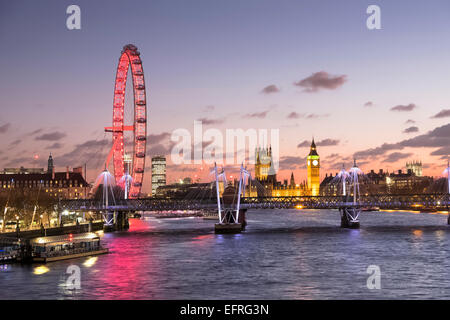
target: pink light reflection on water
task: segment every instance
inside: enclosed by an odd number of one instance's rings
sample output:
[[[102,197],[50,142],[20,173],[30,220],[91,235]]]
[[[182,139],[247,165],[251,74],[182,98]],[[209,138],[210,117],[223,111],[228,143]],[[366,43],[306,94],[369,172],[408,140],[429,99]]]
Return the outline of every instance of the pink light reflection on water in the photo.
[[[151,299],[155,297],[151,290],[158,287],[157,279],[164,270],[158,260],[158,254],[155,254],[155,248],[160,245],[160,237],[154,236],[150,236],[143,232],[150,231],[155,228],[147,221],[136,219],[130,219],[130,230],[122,233],[107,234],[103,237],[103,241],[109,249],[110,253],[102,258],[101,263],[97,263],[96,267],[99,269],[99,274],[94,278],[96,289],[91,289],[89,295],[92,295],[94,299]]]

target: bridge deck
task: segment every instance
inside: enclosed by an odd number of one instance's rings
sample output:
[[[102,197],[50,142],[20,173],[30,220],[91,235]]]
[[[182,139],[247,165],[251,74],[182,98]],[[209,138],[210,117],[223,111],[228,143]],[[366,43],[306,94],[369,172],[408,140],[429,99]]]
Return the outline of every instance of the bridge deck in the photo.
[[[246,197],[241,199],[241,208],[251,209],[254,208],[278,208],[282,209],[300,206],[306,208],[333,209],[343,207],[378,207],[384,209],[392,209],[431,208],[447,208],[450,204],[450,195],[446,194],[423,194],[419,195],[368,195],[362,196],[356,204],[341,196],[321,196],[277,197]],[[214,199],[200,200],[171,199],[149,198],[138,199],[117,200],[115,204],[108,206],[108,210],[121,211],[158,211],[181,210],[213,210],[217,207],[217,203]],[[60,205],[60,209],[65,210],[73,210],[100,211],[105,210],[101,200],[82,199],[80,200],[63,200]]]

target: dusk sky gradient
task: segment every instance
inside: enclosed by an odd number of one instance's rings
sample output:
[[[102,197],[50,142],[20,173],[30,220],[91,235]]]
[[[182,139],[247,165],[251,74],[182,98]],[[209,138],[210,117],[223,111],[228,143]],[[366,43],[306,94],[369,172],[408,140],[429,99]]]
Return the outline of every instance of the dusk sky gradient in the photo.
[[[56,1],[0,1],[0,167],[45,166],[50,151],[59,170],[88,163],[92,181],[112,141],[102,128],[111,125],[114,78],[120,52],[125,44],[135,44],[141,53],[147,88],[148,110],[148,155],[170,150],[170,135],[176,128],[185,128],[192,132],[194,120],[204,118],[212,123],[205,128],[253,128],[280,128],[280,179],[289,177],[292,170],[298,182],[306,178],[305,159],[309,149],[304,142],[315,136],[322,161],[321,174],[338,172],[344,162],[349,167],[355,154],[363,170],[378,169],[398,170],[404,168],[406,161],[423,160],[425,174],[436,176],[442,173],[450,148],[450,92],[448,86],[450,71],[450,1],[361,1],[210,0],[112,1]],[[210,170],[199,171],[201,166],[177,167],[169,165],[168,182],[196,173],[205,181]],[[81,7],[81,30],[67,30],[66,25],[66,7],[75,3]],[[381,30],[368,30],[366,9],[371,3],[381,6]],[[145,191],[150,187],[150,170],[145,176]],[[32,160],[37,153],[39,160]]]

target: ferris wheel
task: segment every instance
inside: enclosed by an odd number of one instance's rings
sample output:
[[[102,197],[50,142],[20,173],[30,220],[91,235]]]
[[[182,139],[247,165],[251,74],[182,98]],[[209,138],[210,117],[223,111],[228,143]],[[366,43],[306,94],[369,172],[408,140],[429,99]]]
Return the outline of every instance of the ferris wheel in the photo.
[[[113,144],[105,164],[107,168],[112,156],[116,185],[122,185],[124,180],[126,185],[122,186],[126,191],[125,197],[132,198],[137,198],[141,191],[144,175],[146,150],[147,130],[146,90],[142,62],[140,58],[140,53],[135,45],[129,44],[124,46],[120,56],[116,74],[114,91],[112,127],[105,127],[105,132],[112,132],[112,138]],[[125,95],[128,71],[131,67],[132,82],[134,102],[134,117],[132,125],[125,125],[124,121],[125,101]],[[124,136],[124,131],[131,131],[133,135],[132,144],[133,144],[132,161],[130,168],[131,172],[127,172],[125,165],[124,156],[125,141]],[[131,176],[131,179],[123,179],[124,175],[126,177]]]

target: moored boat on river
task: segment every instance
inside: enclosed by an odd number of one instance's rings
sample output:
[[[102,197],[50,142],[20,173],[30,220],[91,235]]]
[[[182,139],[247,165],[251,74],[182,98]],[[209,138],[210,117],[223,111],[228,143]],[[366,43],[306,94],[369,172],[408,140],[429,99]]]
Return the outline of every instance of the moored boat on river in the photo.
[[[31,251],[31,262],[49,262],[69,259],[102,254],[108,253],[108,248],[103,247],[100,242],[100,237],[95,233],[89,232],[91,233],[71,234],[59,236],[42,237],[31,239],[29,243],[29,247]]]

